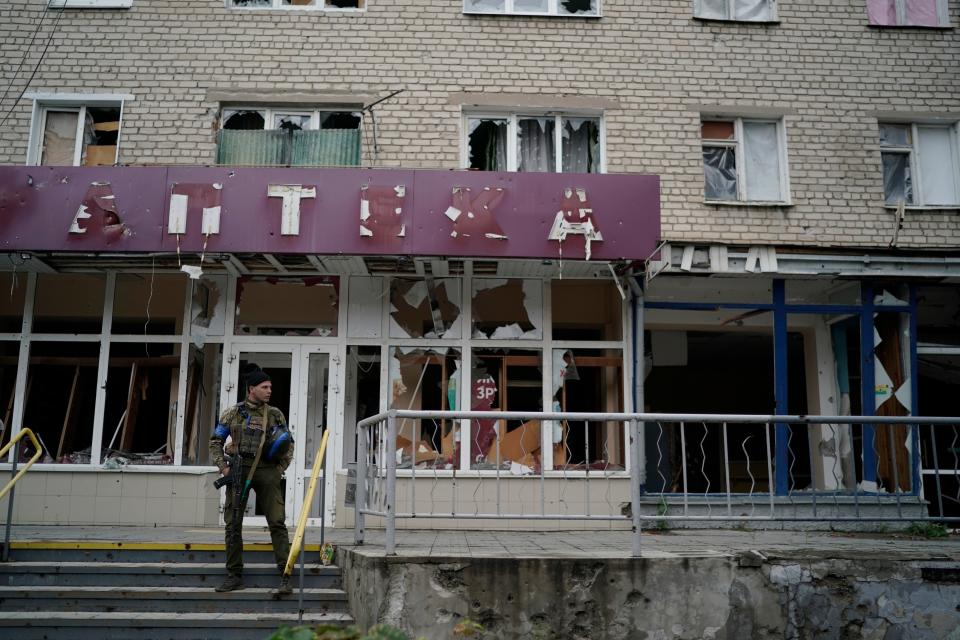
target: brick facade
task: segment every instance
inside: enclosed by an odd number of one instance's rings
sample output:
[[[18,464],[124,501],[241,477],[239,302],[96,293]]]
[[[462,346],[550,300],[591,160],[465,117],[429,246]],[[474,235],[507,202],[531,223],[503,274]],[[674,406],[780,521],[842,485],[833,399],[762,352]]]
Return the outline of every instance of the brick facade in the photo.
[[[692,0],[603,0],[603,18],[549,18],[464,15],[461,0],[369,0],[366,12],[227,10],[222,0],[135,0],[130,10],[71,10],[49,14],[3,104],[3,114],[22,89],[55,22],[57,31],[29,92],[126,93],[136,97],[126,105],[120,158],[122,164],[212,164],[216,156],[215,130],[220,105],[211,92],[350,94],[379,97],[399,88],[404,92],[376,108],[379,154],[374,158],[369,116],[364,118],[363,164],[391,167],[460,167],[461,105],[451,96],[465,92],[516,94],[518,104],[526,97],[548,104],[562,104],[565,96],[602,98],[617,105],[605,110],[607,171],[651,173],[662,176],[663,237],[672,241],[819,247],[887,247],[894,230],[895,213],[885,207],[876,118],[883,112],[960,118],[960,37],[956,29],[876,29],[868,26],[864,0],[780,0],[778,25],[703,22],[692,18]],[[785,116],[793,206],[704,205],[699,115],[712,109],[733,112],[761,109]],[[44,9],[44,0],[6,0],[0,8],[0,68],[6,89]],[[960,246],[960,215],[954,210],[909,210],[897,244],[902,248],[939,249]],[[0,164],[23,164],[27,150],[32,102],[23,99],[0,130]],[[960,3],[950,0],[951,25],[960,25]]]

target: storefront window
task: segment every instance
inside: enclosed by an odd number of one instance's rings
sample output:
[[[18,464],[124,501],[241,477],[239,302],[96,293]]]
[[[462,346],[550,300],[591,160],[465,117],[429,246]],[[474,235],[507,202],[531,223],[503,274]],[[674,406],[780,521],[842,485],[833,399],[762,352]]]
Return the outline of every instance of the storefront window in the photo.
[[[472,312],[473,316],[472,338],[477,339],[526,339],[539,340],[543,338],[542,319],[543,312],[542,281],[529,279],[478,279],[473,282]]]
[[[461,295],[460,280],[453,278],[436,279],[432,278],[418,279],[395,278],[391,281],[390,300],[390,338],[459,338],[461,334],[460,322],[461,306]]]
[[[191,345],[188,359],[186,392],[184,406],[183,465],[207,465],[211,464],[207,445],[212,431],[219,418],[219,396],[223,346],[216,344],[206,344],[201,348]]]
[[[261,335],[331,337],[337,335],[338,312],[338,279],[329,277],[281,279],[271,278],[241,278],[237,284],[235,333],[239,335]]]
[[[595,340],[618,341],[622,339],[622,298],[614,283],[609,281],[581,280],[554,280],[551,284],[551,296],[553,340]]]
[[[34,308],[33,333],[75,333],[88,334],[101,332],[105,290],[105,277],[100,275],[74,274],[65,275],[55,274],[40,274],[37,278]]]
[[[0,273],[0,333],[17,333],[21,331],[23,314],[27,275],[22,273],[11,273]]]
[[[116,279],[111,330],[112,334],[171,335],[181,333],[184,309],[184,300],[189,280],[182,274],[118,274]]]

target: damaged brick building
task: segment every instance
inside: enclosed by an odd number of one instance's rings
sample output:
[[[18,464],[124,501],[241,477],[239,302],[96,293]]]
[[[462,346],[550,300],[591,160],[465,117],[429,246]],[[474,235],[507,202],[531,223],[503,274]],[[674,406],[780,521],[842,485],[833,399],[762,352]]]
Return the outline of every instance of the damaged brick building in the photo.
[[[960,372],[960,38],[960,4],[945,0],[390,0],[7,0],[0,10],[0,414],[3,442],[26,426],[43,439],[43,459],[24,481],[15,522],[216,525],[221,515],[206,443],[218,412],[239,398],[241,375],[253,363],[268,371],[300,445],[286,485],[288,514],[298,512],[320,435],[330,429],[327,521],[341,527],[352,523],[348,486],[358,420],[388,409],[867,415],[953,415]],[[904,427],[883,439],[854,426],[838,432],[779,430],[770,472],[749,465],[763,455],[761,439],[746,426],[733,437],[729,475],[711,462],[713,435],[682,454],[676,432],[649,436],[643,466],[648,492],[673,491],[681,454],[697,462],[709,487],[780,494],[795,487],[837,492],[873,483],[927,492],[937,450]],[[402,423],[395,450],[401,474],[415,467],[462,484],[499,470],[519,479],[543,468],[572,492],[598,474],[608,485],[594,508],[616,512],[629,493],[623,424],[423,420]],[[873,474],[869,456],[902,463]],[[943,495],[958,496],[955,476],[943,476]],[[524,486],[508,499],[524,505]]]

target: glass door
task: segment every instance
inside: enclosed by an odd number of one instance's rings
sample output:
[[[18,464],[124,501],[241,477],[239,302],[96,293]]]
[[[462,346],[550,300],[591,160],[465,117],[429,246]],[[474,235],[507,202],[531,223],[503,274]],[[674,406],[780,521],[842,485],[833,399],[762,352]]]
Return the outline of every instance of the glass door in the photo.
[[[317,455],[324,433],[332,428],[325,453],[326,468],[331,468],[334,458],[334,436],[339,432],[335,427],[337,399],[339,392],[339,369],[336,365],[340,360],[329,347],[303,346],[300,357],[301,385],[298,401],[300,402],[299,415],[304,416],[298,431],[294,496],[297,514],[303,508],[309,508],[309,525],[319,526],[321,491],[321,484],[324,484],[324,498],[327,523],[332,522],[334,498],[334,473],[325,474],[322,470],[310,505],[303,504],[314,466],[318,463]]]

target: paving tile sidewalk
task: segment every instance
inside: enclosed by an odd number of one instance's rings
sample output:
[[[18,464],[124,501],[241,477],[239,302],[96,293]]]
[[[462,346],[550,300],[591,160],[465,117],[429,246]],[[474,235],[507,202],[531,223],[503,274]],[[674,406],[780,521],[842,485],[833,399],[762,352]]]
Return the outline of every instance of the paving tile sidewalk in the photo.
[[[876,557],[960,562],[960,534],[938,539],[913,538],[902,534],[859,534],[801,531],[676,530],[668,532],[644,533],[642,540],[644,558],[708,557],[734,555],[753,550],[775,557],[817,556],[822,557]],[[469,558],[473,557],[558,558],[626,558],[630,556],[631,540],[629,531],[567,531],[419,530],[397,529],[397,553],[399,558]],[[158,527],[39,526],[13,525],[11,542],[47,541],[195,543],[223,543],[222,528]],[[356,549],[366,554],[384,555],[384,531],[368,528],[365,545]],[[339,547],[354,547],[353,529],[326,528],[325,539]],[[244,527],[244,542],[269,542],[269,531],[264,527]],[[306,543],[319,543],[321,534],[318,528],[308,528]]]

